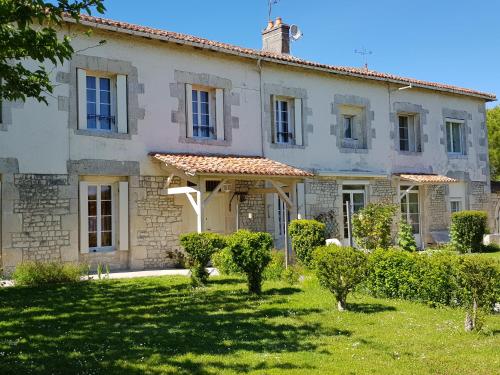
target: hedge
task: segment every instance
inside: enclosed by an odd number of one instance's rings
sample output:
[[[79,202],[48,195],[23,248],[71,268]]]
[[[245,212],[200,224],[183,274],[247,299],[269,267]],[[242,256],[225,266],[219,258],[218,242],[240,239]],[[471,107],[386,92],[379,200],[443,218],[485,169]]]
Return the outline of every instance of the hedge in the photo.
[[[480,211],[461,211],[452,214],[450,230],[451,243],[455,248],[458,251],[462,253],[471,252],[477,252],[481,251],[483,238],[487,231],[488,216],[486,212]]]
[[[307,267],[310,266],[313,258],[312,254],[315,248],[320,246],[324,246],[326,241],[326,233],[325,235],[326,228],[325,224],[315,220],[294,220],[290,222],[288,231],[292,241],[292,246],[300,263]]]

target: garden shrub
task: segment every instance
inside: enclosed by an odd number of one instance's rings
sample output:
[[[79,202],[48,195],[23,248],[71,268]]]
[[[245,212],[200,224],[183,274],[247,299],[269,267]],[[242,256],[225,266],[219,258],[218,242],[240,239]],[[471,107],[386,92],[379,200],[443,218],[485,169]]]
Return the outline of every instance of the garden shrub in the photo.
[[[51,284],[77,282],[81,280],[81,278],[86,272],[87,266],[80,264],[56,262],[33,262],[23,262],[16,267],[12,275],[15,285],[24,286],[38,286]]]
[[[461,211],[452,214],[450,230],[451,243],[456,249],[458,251],[462,253],[471,252],[477,252],[481,251],[483,238],[487,231],[487,227],[488,217],[486,212],[478,211]]]
[[[214,253],[224,248],[226,244],[224,237],[214,233],[189,233],[180,236],[180,242],[187,254],[187,264],[189,265],[191,272],[191,282],[193,286],[205,285],[209,275],[205,268]]]
[[[399,224],[399,228],[397,242],[398,247],[405,251],[413,252],[417,251],[417,244],[415,238],[413,234],[413,230],[412,226],[405,221],[402,220]]]
[[[302,268],[298,265],[289,265],[288,268],[284,269],[281,278],[283,281],[290,285],[294,285],[298,283],[300,279]]]
[[[261,294],[262,275],[263,271],[271,260],[271,251],[273,244],[272,236],[268,233],[260,232],[252,232],[245,230],[240,230],[228,237],[228,245],[234,260],[237,265],[247,276],[248,288],[249,292],[253,294]]]
[[[292,246],[300,263],[307,267],[311,265],[312,259],[312,254],[315,248],[320,246],[324,246],[326,241],[326,225],[316,220],[291,220],[288,231],[292,241]]]
[[[333,293],[336,299],[339,311],[344,311],[347,307],[346,302],[347,296],[355,287],[365,279],[368,268],[368,264],[367,255],[361,251],[350,247],[340,247],[333,244],[328,246],[318,247],[314,252],[314,263],[316,274],[321,285]]]
[[[277,281],[282,279],[282,276],[285,270],[285,255],[283,251],[277,250],[273,250],[271,253],[271,259],[269,263],[264,270],[263,275],[263,279],[266,280]]]
[[[396,206],[391,204],[371,203],[353,215],[352,220],[352,233],[357,245],[364,249],[370,250],[374,250],[378,248],[388,248],[391,244],[391,230],[392,224],[396,210]]]
[[[239,275],[243,273],[243,272],[234,261],[230,249],[227,247],[214,253],[211,258],[213,266],[217,269],[220,275],[231,276]]]

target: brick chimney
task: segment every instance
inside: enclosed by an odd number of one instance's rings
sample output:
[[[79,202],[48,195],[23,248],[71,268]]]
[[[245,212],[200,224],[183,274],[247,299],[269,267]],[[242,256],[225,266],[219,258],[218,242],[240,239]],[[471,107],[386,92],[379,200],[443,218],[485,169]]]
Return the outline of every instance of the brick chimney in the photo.
[[[262,50],[265,51],[281,54],[290,54],[290,38],[289,34],[290,26],[285,24],[283,24],[282,20],[279,16],[275,21],[269,21],[269,22],[266,28],[262,33],[262,41],[263,43]]]

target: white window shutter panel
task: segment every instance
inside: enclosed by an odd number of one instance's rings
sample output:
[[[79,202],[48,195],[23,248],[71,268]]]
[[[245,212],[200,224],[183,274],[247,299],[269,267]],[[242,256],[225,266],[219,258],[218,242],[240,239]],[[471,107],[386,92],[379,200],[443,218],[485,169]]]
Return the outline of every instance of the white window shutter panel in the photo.
[[[216,130],[217,140],[223,140],[225,139],[224,128],[224,90],[222,89],[216,89]]]
[[[305,183],[297,183],[297,198],[298,210],[298,214],[300,214],[302,219],[306,219],[306,215],[305,204],[306,204],[305,199]]]
[[[193,110],[192,103],[192,85],[187,83],[185,87],[186,91],[186,115],[187,137],[192,139],[193,135]]]
[[[78,129],[87,129],[87,109],[86,86],[86,71],[83,69],[77,69],[77,89],[78,111]]]
[[[275,95],[271,95],[270,101],[271,111],[271,127],[272,143],[276,143],[277,141],[277,131],[278,131],[276,123],[276,97]]]
[[[129,185],[128,182],[119,182],[119,250],[124,251],[129,250],[129,202],[128,198],[129,194],[128,189]]]
[[[80,213],[80,253],[89,253],[88,232],[88,182],[80,182],[79,189]]]
[[[295,98],[294,101],[294,111],[295,117],[294,115],[295,125],[295,144],[298,145],[303,145],[303,134],[302,113],[302,99],[300,98]]]
[[[117,107],[116,111],[117,129],[119,133],[128,133],[128,122],[127,99],[127,76],[120,74],[116,76],[116,93]]]

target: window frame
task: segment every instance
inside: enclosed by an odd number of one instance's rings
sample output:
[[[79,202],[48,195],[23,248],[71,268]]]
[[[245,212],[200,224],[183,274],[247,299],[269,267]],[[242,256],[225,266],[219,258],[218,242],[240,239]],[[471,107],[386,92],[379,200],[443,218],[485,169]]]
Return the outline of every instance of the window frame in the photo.
[[[213,140],[217,139],[216,129],[215,108],[214,89],[209,87],[199,86],[193,85],[191,89],[191,97],[189,98],[191,101],[191,111],[190,115],[192,119],[192,138],[202,140]],[[204,115],[201,110],[202,106],[202,102],[200,98],[202,92],[207,94],[208,102],[207,100],[208,112],[206,115],[208,118],[208,125],[202,125],[202,116]],[[208,136],[201,135],[204,128],[208,128]],[[195,102],[193,96],[196,91],[197,98],[196,111],[195,108]],[[197,129],[198,135],[195,135],[195,129]],[[196,115],[197,124],[195,124],[195,113]]]
[[[116,80],[116,74],[110,74],[108,73],[85,70],[85,78],[86,82],[85,90],[86,118],[85,129],[89,131],[101,133],[114,133],[118,132],[117,115],[117,103]],[[109,79],[110,116],[109,114],[110,121],[110,125],[109,129],[104,129],[100,127],[101,121],[99,118],[101,116],[100,112],[101,106],[101,92],[100,87],[101,83],[101,79]],[[95,78],[95,100],[96,114],[89,114],[88,105],[89,101],[88,94],[89,87],[88,86],[88,78]],[[96,128],[89,127],[89,116],[93,115],[96,116],[95,120],[96,124]]]
[[[294,98],[287,97],[281,96],[275,96],[273,102],[273,121],[274,139],[274,143],[280,145],[295,145],[295,130],[294,107],[295,102]],[[285,102],[287,104],[287,108],[286,112],[287,114],[286,131],[284,131],[282,117],[277,115],[283,113],[282,107]],[[281,140],[280,135],[284,135],[286,133],[287,141]]]
[[[356,140],[358,139],[353,137],[354,133],[354,121],[356,116],[354,115],[343,114],[342,116],[343,120],[343,139],[350,140]],[[348,119],[349,125],[349,130],[350,134],[348,138],[348,136],[346,136],[347,132],[347,126],[346,122]]]
[[[419,118],[418,114],[412,113],[401,112],[397,114],[398,120],[399,151],[405,152],[416,153],[421,153],[422,151],[421,138]],[[404,117],[406,120],[406,138],[402,138],[402,131],[401,131],[403,127],[401,121]],[[403,141],[407,142],[407,149],[402,148],[402,143]]]
[[[453,197],[451,198],[450,199],[450,213],[452,214],[458,212],[463,211],[463,201],[461,198],[457,198]],[[458,210],[454,210],[453,208],[453,204],[458,204]]]
[[[445,121],[446,145],[446,150],[449,155],[466,155],[465,144],[466,144],[465,139],[465,125],[464,127],[465,122],[464,120],[447,118]],[[455,151],[455,146],[453,134],[453,128],[455,124],[459,130],[459,139],[460,151]],[[450,145],[451,149],[448,146]]]
[[[348,218],[344,199],[344,194],[349,195],[349,201],[353,207],[354,203],[354,194],[363,194],[363,204],[362,208],[366,207],[367,203],[367,188],[366,190],[367,185],[357,182],[348,183],[342,184],[341,196],[342,204],[342,208],[343,238],[346,239],[350,239],[348,231],[348,227],[347,222]],[[354,211],[354,213],[358,211]]]
[[[90,217],[96,217],[96,242],[97,246],[90,246],[90,238],[88,248],[90,252],[105,252],[114,251],[116,248],[116,221],[117,217],[116,208],[116,203],[115,184],[111,182],[88,182],[87,189],[87,207],[90,201],[89,196],[90,187],[96,187],[96,215],[90,215],[87,210],[87,222]],[[111,246],[100,246],[102,243],[102,224],[101,201],[102,203],[101,194],[102,194],[101,187],[109,185],[111,194]],[[91,234],[90,225],[88,225],[87,232],[87,236]]]

